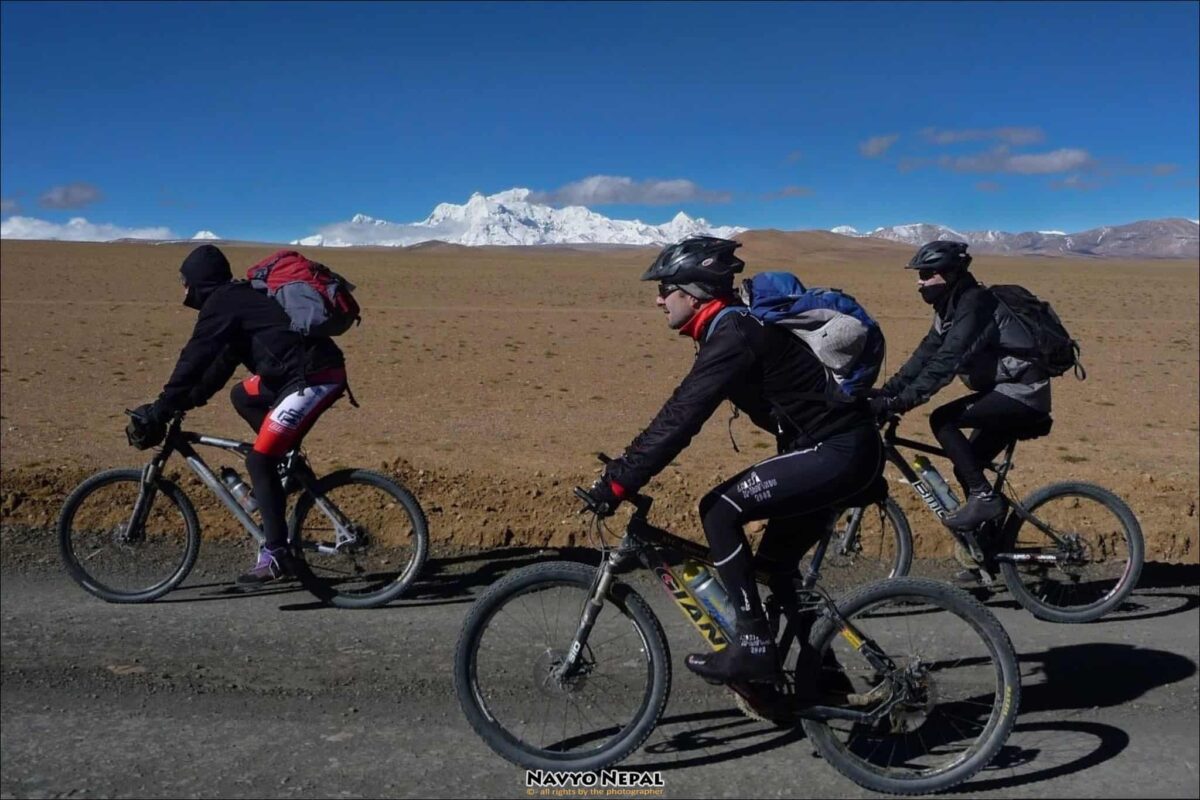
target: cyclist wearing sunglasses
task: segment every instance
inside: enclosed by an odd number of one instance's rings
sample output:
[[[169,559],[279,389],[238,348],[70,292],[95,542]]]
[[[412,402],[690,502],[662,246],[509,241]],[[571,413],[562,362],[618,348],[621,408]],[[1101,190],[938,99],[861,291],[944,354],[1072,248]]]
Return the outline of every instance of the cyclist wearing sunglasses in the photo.
[[[782,327],[766,325],[748,314],[734,293],[734,277],[745,265],[733,252],[741,243],[713,237],[693,237],[665,248],[640,279],[659,282],[657,304],[666,316],[668,326],[698,343],[694,366],[655,417],[588,491],[596,503],[610,512],[675,459],[724,400],[729,400],[758,426],[776,435],[779,453],[718,484],[700,502],[699,511],[716,569],[736,610],[735,633],[729,646],[719,652],[689,655],[687,667],[711,682],[775,681],[779,675],[778,657],[753,577],[756,566],[778,577],[780,586],[794,573],[802,554],[827,531],[836,508],[856,504],[847,500],[873,487],[884,466],[879,435],[868,413],[861,406],[816,401],[826,390],[827,371],[805,343]],[[742,526],[753,519],[769,521],[755,561]],[[735,313],[720,313],[732,305]]]
[[[1051,402],[1049,375],[1037,366],[1010,353],[1033,347],[1033,340],[1017,319],[967,271],[972,260],[965,242],[935,241],[921,247],[905,268],[917,270],[919,295],[934,308],[933,326],[906,363],[889,379],[870,401],[875,414],[903,413],[924,403],[959,375],[974,393],[937,408],[930,416],[931,430],[953,462],[955,474],[969,498],[963,507],[943,521],[954,529],[973,529],[1003,514],[1003,499],[994,493],[983,472],[983,465],[990,462],[1009,442],[1007,430],[1043,421],[1050,414]],[[975,429],[969,441],[962,431],[963,427]]]

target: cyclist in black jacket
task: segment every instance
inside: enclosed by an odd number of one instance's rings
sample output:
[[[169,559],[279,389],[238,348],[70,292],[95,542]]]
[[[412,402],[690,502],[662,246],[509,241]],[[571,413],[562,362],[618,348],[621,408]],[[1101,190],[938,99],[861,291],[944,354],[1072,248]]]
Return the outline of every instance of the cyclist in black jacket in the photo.
[[[1028,351],[1035,343],[1020,321],[967,271],[972,259],[964,242],[938,241],[921,246],[906,268],[917,270],[919,294],[935,310],[933,326],[906,363],[887,381],[870,402],[876,414],[903,413],[926,402],[958,375],[975,393],[937,408],[929,417],[933,433],[954,464],[954,470],[968,497],[964,506],[943,521],[954,529],[972,529],[1003,514],[1003,501],[987,481],[982,467],[1006,446],[1010,436],[1006,430],[1044,421],[1050,412],[1050,376],[1041,367],[1013,353]],[[975,429],[969,441],[962,432],[962,427]]]
[[[240,584],[255,584],[277,579],[288,572],[287,531],[284,517],[286,500],[279,471],[283,456],[297,445],[316,420],[347,389],[342,351],[329,339],[308,339],[291,329],[291,320],[280,304],[245,281],[233,281],[228,260],[216,246],[203,244],[187,256],[180,268],[185,294],[183,304],[200,312],[191,337],[183,349],[171,375],[156,401],[137,408],[127,430],[131,442],[143,449],[157,445],[165,437],[166,424],[175,413],[204,405],[230,378],[240,363],[254,374],[234,387],[232,399],[237,410],[259,434],[245,463],[262,516],[265,543],[255,567],[237,579]]]
[[[781,668],[754,580],[755,563],[742,528],[750,520],[769,520],[756,565],[772,572],[791,575],[804,552],[827,530],[837,509],[851,504],[846,501],[870,488],[882,473],[883,461],[880,439],[868,413],[862,407],[833,404],[811,399],[826,390],[827,371],[805,344],[787,330],[760,322],[734,297],[733,277],[745,264],[732,253],[741,243],[712,237],[693,237],[664,249],[641,279],[660,281],[657,303],[666,315],[669,327],[699,342],[694,366],[653,420],[588,491],[594,501],[610,513],[626,497],[638,490],[684,449],[723,400],[729,399],[760,427],[777,435],[778,453],[714,487],[701,501],[699,509],[715,566],[737,612],[735,637],[721,652],[689,655],[686,666],[709,681],[775,681]]]

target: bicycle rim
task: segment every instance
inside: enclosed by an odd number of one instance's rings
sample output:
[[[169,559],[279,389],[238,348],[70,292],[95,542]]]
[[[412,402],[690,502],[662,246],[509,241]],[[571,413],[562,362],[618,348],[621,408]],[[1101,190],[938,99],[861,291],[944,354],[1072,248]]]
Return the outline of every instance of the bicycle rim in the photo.
[[[1035,525],[1021,520],[1006,536],[1001,566],[1006,582],[1018,601],[1036,615],[1049,621],[1080,622],[1093,620],[1116,608],[1135,586],[1142,565],[1143,545],[1140,528],[1128,507],[1110,492],[1085,484],[1059,484],[1041,489],[1028,499],[1025,506],[1034,517],[1054,530],[1061,540],[1058,544]],[[1054,558],[1053,563],[1036,563],[1032,558]]]
[[[609,599],[604,605],[580,655],[581,667],[567,678],[556,673],[571,646],[590,591],[594,568],[542,570],[492,597],[482,599],[465,628],[458,668],[465,672],[466,686],[460,686],[460,699],[478,713],[467,714],[478,731],[498,753],[523,766],[584,769],[607,767],[627,755],[648,735],[665,699],[665,687],[656,685],[655,659],[646,622],[636,618],[651,612]]]
[[[341,514],[340,526],[310,495],[305,495],[297,506],[292,532],[308,568],[307,582],[316,582],[310,588],[323,599],[335,605],[349,607],[370,607],[386,603],[402,594],[415,579],[427,555],[428,537],[424,515],[416,501],[409,493],[385,477],[359,471],[333,474],[321,482],[320,495]]]
[[[874,721],[806,720],[803,725],[824,757],[841,772],[864,787],[884,792],[910,794],[941,790],[956,785],[987,765],[1002,745],[1015,719],[1020,681],[1011,645],[995,617],[964,593],[942,584],[904,579],[868,589],[839,605],[845,617],[897,665],[892,678],[879,674],[833,624],[824,624],[813,635],[812,663],[800,674],[817,675],[818,703],[867,711],[885,708],[894,698],[903,698]]]
[[[136,470],[115,470],[94,476],[79,487],[66,502],[59,523],[60,551],[70,574],[86,591],[111,602],[143,602],[160,597],[183,580],[194,563],[198,549],[198,528],[194,514],[176,487],[164,482],[159,483],[141,529],[130,530],[131,515],[141,490],[141,472]]]
[[[857,533],[852,540],[847,540],[847,532],[853,510],[848,510],[839,515],[834,525],[834,531],[820,566],[821,584],[834,594],[841,594],[855,587],[907,574],[911,564],[911,535],[901,511],[890,501],[864,507]]]

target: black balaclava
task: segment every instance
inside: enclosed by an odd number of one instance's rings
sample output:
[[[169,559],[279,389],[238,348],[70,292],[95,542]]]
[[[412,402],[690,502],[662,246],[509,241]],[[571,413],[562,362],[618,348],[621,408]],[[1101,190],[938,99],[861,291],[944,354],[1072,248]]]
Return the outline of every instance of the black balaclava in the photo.
[[[946,283],[929,286],[923,286],[918,289],[920,295],[924,302],[932,306],[936,306],[940,300],[944,297],[951,288],[951,284],[948,280]]]
[[[183,261],[180,270],[187,292],[183,302],[185,306],[199,310],[207,299],[216,288],[232,281],[232,273],[227,257],[215,246],[207,244],[195,248]]]

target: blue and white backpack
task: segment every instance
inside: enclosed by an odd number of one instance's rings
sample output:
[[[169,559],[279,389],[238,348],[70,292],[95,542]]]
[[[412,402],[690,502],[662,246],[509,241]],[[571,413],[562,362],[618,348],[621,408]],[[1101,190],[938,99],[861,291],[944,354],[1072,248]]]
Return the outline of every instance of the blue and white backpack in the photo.
[[[721,314],[736,310],[746,311],[764,323],[785,327],[806,343],[826,368],[831,378],[828,400],[835,402],[849,402],[863,397],[879,377],[885,354],[885,339],[878,324],[853,297],[837,289],[808,288],[794,275],[784,272],[763,272],[743,282],[741,294],[748,309],[731,308],[722,310]]]

